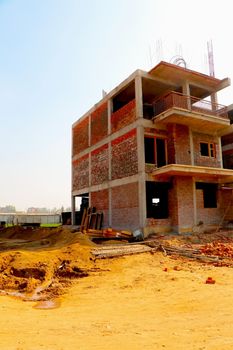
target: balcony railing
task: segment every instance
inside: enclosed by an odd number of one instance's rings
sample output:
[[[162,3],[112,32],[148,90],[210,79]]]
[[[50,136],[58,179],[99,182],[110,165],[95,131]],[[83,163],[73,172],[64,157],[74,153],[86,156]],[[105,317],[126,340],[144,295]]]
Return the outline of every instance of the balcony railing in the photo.
[[[184,95],[180,93],[175,92],[171,92],[154,101],[153,105],[154,113],[154,117],[166,111],[171,108],[176,108],[180,109],[199,113],[228,119],[228,114],[226,106],[211,102],[212,101],[202,100],[192,96]]]

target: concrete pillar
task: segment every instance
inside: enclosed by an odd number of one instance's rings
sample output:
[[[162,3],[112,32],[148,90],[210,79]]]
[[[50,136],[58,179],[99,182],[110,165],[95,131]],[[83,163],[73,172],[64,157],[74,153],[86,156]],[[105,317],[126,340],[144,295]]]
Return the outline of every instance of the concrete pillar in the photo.
[[[109,199],[109,205],[108,216],[109,226],[112,227],[112,188],[109,187],[109,193],[108,191]]]
[[[137,140],[138,160],[138,173],[139,177],[138,179],[139,207],[139,220],[140,226],[142,229],[145,225],[146,221],[146,194],[145,183],[146,179],[145,168],[145,160],[144,139],[144,130],[143,126],[138,126],[137,129]]]
[[[88,120],[88,145],[90,148],[91,144],[91,115],[89,115]]]
[[[71,200],[71,224],[74,225],[76,224],[75,219],[75,196],[72,195]]]
[[[187,96],[187,106],[188,110],[191,110],[191,103],[190,94],[190,90],[189,83],[186,81],[185,81],[182,87],[182,93]]]
[[[112,134],[111,133],[111,122],[112,106],[112,100],[110,100],[112,99],[108,100],[107,104],[108,116],[108,135]]]
[[[197,209],[196,194],[196,183],[195,178],[192,178],[193,182],[193,217],[194,225],[197,225]]]
[[[219,159],[220,157],[219,161],[220,159],[221,168],[223,168],[223,155],[222,150],[221,137],[218,138],[219,150]]]
[[[194,150],[193,139],[193,135],[192,130],[193,129],[189,128],[189,132],[190,144],[190,151],[191,165],[195,165],[194,162]]]
[[[142,80],[141,76],[136,76],[135,81],[135,92],[136,110],[136,119],[139,118],[143,118],[143,102],[142,85]]]
[[[212,92],[211,97],[212,110],[215,111],[217,110],[218,99],[217,98],[217,93],[213,93]]]

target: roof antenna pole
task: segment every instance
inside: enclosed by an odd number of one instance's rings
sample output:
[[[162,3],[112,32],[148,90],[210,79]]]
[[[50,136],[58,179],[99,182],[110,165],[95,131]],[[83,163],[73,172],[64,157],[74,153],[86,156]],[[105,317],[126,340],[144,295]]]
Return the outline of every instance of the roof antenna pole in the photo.
[[[213,48],[212,40],[209,40],[207,43],[208,58],[209,66],[209,72],[210,76],[215,77],[214,65],[214,61]],[[216,92],[211,94],[212,109],[214,110],[216,109],[217,99],[217,94]]]

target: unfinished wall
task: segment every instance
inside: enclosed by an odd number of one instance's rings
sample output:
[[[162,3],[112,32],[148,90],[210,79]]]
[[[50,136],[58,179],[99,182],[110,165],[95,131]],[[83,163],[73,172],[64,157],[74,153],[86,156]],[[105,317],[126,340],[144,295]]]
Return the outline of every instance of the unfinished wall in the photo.
[[[115,187],[112,188],[112,227],[119,229],[135,229],[139,228],[139,201],[138,186],[138,182],[134,182],[136,183],[132,183]]]
[[[221,161],[220,163],[221,156],[219,152],[218,138],[211,135],[209,135],[198,133],[193,133],[193,138],[194,158],[194,165],[198,166],[213,167],[221,167]],[[215,145],[216,156],[212,158],[212,157],[201,156],[200,151],[200,144],[201,142],[212,143],[216,144]]]
[[[108,144],[106,144],[102,146],[91,152],[91,185],[97,185],[105,182],[108,181],[109,175],[109,159]]]
[[[190,139],[189,129],[187,126],[175,124],[170,124],[172,125],[168,125],[168,164],[182,164],[191,165],[191,160]]]
[[[217,193],[217,208],[204,208],[204,203],[203,190],[201,189],[197,189],[196,192],[196,196],[197,216],[197,223],[202,222],[206,225],[216,225],[220,223],[221,217],[220,202],[219,190]]]
[[[112,169],[112,179],[117,179],[137,174],[138,170],[137,149],[136,129],[134,129],[129,132],[117,138],[111,142],[112,151],[112,159],[111,163]]]
[[[173,181],[173,186],[170,191],[169,200],[169,212],[171,217],[174,230],[180,233],[185,232],[191,232],[194,224],[194,214],[193,191],[193,183],[192,178],[188,177],[175,177]]]
[[[222,139],[222,143],[223,161],[223,166],[224,168],[233,169],[233,133],[231,133],[231,134],[223,136]]]
[[[98,107],[95,111],[91,113],[91,145],[93,145],[101,140],[108,135],[108,112],[107,103],[103,103],[102,105]]]
[[[87,155],[84,156],[72,162],[72,175],[73,179],[72,188],[73,191],[82,189],[89,186],[89,156]]]
[[[72,145],[72,152],[73,156],[74,156],[84,150],[88,147],[89,137],[89,127],[88,125],[89,121],[89,117],[87,116],[86,118],[81,121],[73,128],[72,133],[73,140]]]
[[[102,211],[103,213],[103,227],[108,227],[109,225],[109,215],[108,217],[109,210],[108,212],[109,204],[109,190],[107,189],[103,190],[102,190],[90,193],[91,205],[92,207],[96,207],[97,211]]]
[[[115,112],[111,114],[111,129],[112,133],[113,133],[119,130],[135,121],[136,117],[135,99],[132,100],[124,106]]]

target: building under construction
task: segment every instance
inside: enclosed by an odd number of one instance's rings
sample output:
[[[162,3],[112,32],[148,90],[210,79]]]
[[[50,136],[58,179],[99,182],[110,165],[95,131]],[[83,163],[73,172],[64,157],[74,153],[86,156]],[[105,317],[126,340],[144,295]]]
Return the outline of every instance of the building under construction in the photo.
[[[232,132],[227,107],[217,103],[216,93],[230,85],[230,79],[220,79],[165,62],[161,62],[148,72],[137,70],[108,94],[73,125],[72,154],[72,210],[74,219],[76,197],[88,198],[89,206],[93,206],[104,213],[103,226],[121,229],[143,229],[145,235],[151,232],[167,231],[180,232],[191,232],[195,226],[203,223],[207,226],[218,225],[228,218],[232,197],[233,170],[223,167],[221,138]]]

